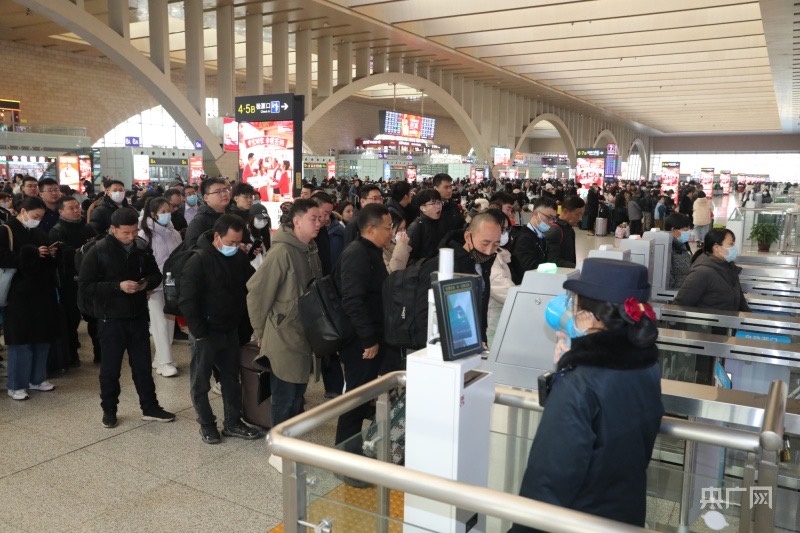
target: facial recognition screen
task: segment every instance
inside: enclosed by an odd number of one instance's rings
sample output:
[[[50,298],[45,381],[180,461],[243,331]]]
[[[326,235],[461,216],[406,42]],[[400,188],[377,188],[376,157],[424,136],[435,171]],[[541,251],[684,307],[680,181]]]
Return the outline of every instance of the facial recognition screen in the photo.
[[[447,360],[457,359],[482,352],[482,347],[480,329],[478,281],[477,276],[465,276],[434,283],[434,292],[435,296],[443,356]]]

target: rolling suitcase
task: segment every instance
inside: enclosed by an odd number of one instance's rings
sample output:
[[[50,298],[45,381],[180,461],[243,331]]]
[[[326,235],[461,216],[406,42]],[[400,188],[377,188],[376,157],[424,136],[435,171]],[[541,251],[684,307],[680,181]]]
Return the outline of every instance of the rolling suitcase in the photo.
[[[608,218],[600,218],[598,217],[595,222],[595,226],[594,231],[595,236],[603,236],[607,235],[608,231]]]
[[[245,422],[267,429],[271,428],[271,405],[270,372],[266,357],[259,357],[259,347],[253,342],[243,345],[240,351],[241,384],[242,388],[242,406],[243,418]]]

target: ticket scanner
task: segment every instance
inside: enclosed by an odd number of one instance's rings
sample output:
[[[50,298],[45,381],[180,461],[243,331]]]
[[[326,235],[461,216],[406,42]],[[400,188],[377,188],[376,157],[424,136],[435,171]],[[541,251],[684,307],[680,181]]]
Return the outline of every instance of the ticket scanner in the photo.
[[[627,261],[631,261],[631,253],[629,249],[616,248],[611,245],[601,245],[598,249],[590,250],[588,254],[588,258],[598,258],[613,259]]]
[[[644,233],[642,240],[653,242],[653,254],[651,287],[654,294],[658,291],[663,291],[668,289],[671,268],[672,240],[672,232],[668,231],[662,231],[655,227],[653,230]]]
[[[647,268],[648,272],[648,280],[652,287],[654,279],[655,249],[655,241],[643,239],[636,235],[626,239],[620,240],[619,247],[626,250],[630,250],[631,256],[630,260],[635,263],[641,264]]]
[[[492,373],[496,383],[528,389],[536,390],[538,376],[555,368],[553,357],[556,341],[556,334],[547,324],[545,318],[545,309],[551,298],[566,293],[562,286],[566,280],[579,275],[579,270],[567,268],[557,268],[553,273],[547,272],[530,271],[526,272],[520,285],[509,289],[490,350],[488,357],[480,367]]]

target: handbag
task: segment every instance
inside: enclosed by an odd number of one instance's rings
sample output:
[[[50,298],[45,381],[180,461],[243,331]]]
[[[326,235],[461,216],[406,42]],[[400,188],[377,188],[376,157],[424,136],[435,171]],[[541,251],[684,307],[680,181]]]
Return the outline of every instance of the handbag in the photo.
[[[7,301],[12,279],[17,270],[14,268],[0,268],[0,307],[4,307],[7,305]],[[9,248],[13,253],[13,234],[11,229],[8,225],[3,225],[7,230],[9,238]]]
[[[329,356],[335,353],[355,336],[355,331],[341,305],[341,300],[332,278],[330,275],[312,280],[307,291],[299,298],[298,307],[299,317],[310,345],[316,356],[321,357]]]

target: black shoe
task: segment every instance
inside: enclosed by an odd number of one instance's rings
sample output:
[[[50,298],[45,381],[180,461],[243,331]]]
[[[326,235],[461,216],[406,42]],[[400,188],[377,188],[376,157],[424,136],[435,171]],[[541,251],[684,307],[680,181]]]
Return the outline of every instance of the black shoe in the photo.
[[[115,412],[108,411],[104,411],[102,419],[102,423],[105,428],[112,428],[116,427],[118,422],[117,417]]]
[[[335,474],[335,477],[349,486],[358,489],[364,489],[374,487],[374,484],[361,480],[338,474]]]
[[[222,434],[227,437],[235,437],[250,440],[258,439],[262,434],[256,429],[246,425],[240,421],[235,424],[235,425],[223,427]]]
[[[201,424],[199,431],[201,436],[204,443],[209,444],[217,444],[221,442],[221,438],[220,433],[215,425],[202,426]]]
[[[172,413],[166,411],[160,407],[142,415],[142,420],[147,421],[167,422],[171,422],[175,420],[175,415]]]

